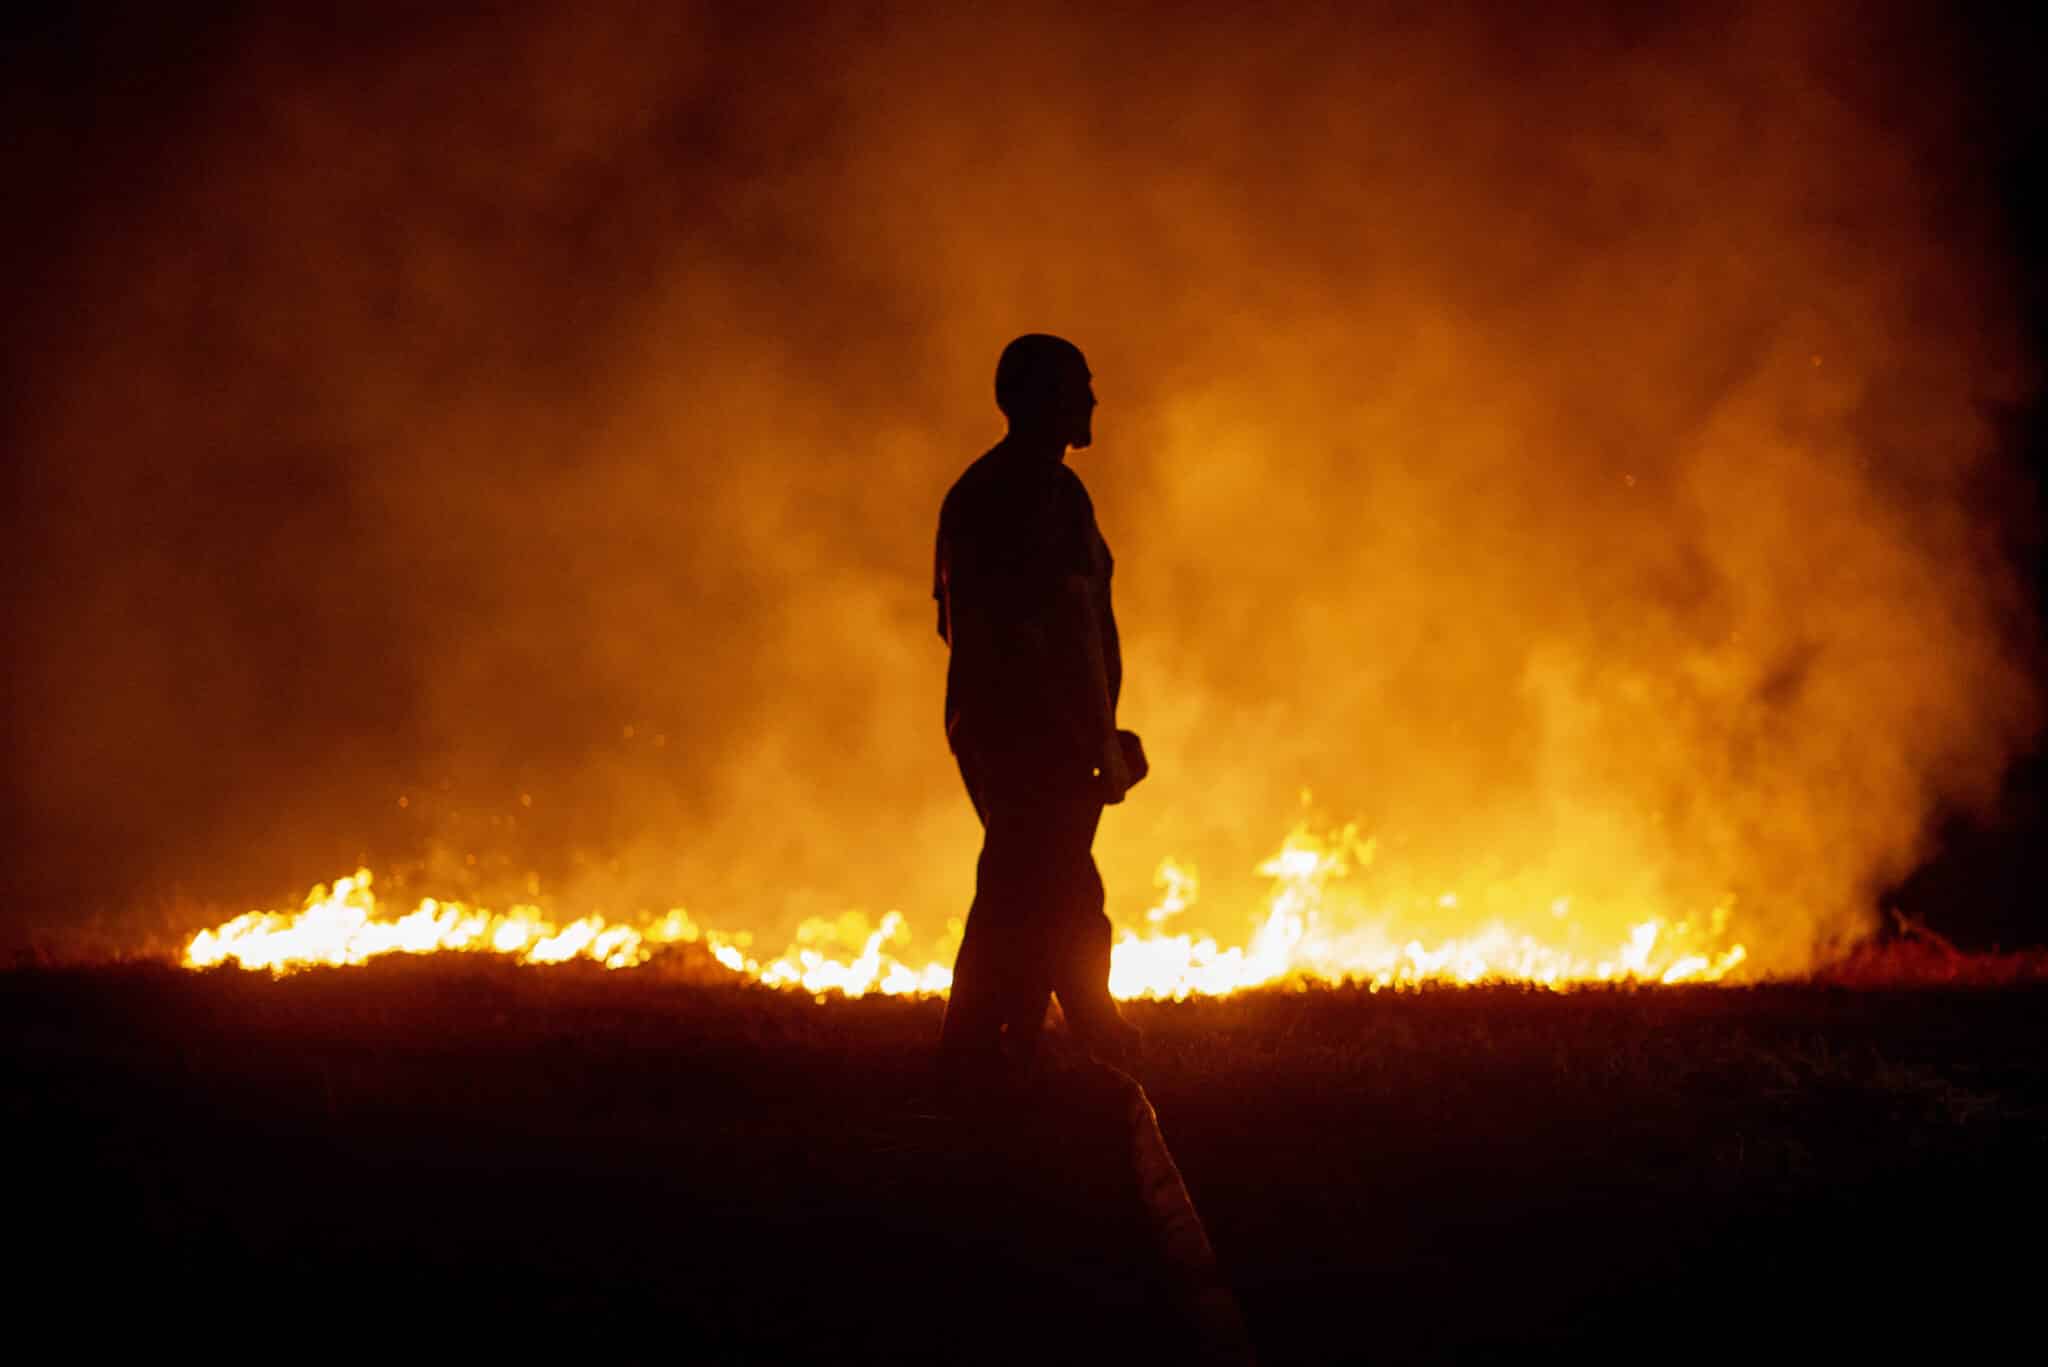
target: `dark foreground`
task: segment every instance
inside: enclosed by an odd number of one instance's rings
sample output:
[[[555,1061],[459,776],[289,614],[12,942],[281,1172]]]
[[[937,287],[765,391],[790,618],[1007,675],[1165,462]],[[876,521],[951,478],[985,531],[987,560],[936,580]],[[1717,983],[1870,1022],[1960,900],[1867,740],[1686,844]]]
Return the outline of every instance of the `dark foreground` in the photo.
[[[990,1127],[934,1116],[923,1067],[941,1008],[934,1002],[830,1001],[630,974],[409,961],[287,978],[135,968],[0,974],[0,1058],[10,1140],[17,1325],[64,1324],[76,1349],[126,1343],[233,1358],[453,1352],[694,1361],[1191,1361],[1196,1355],[1118,1171],[1118,1140],[1093,1119],[1078,1069],[1056,1066],[1030,1113]],[[2048,1139],[2048,988],[1806,987],[1547,993],[1492,989],[1397,995],[1334,990],[1131,1009],[1149,1037],[1143,1080],[1264,1362],[1463,1361],[1555,1348],[1603,1361],[1891,1350],[1921,1340],[1951,1354],[2035,1333]]]

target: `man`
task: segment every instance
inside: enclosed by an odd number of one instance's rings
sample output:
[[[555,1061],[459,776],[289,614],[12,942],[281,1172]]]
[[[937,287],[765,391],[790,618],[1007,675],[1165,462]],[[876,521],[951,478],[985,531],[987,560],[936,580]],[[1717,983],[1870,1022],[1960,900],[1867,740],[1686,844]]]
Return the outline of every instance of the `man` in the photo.
[[[940,1043],[941,1078],[951,1086],[1002,1085],[1017,1079],[1030,1062],[1052,993],[1080,1043],[1106,1062],[1131,1063],[1138,1033],[1122,1020],[1108,991],[1111,933],[1091,846],[1104,803],[1118,803],[1146,769],[1138,738],[1114,726],[1123,668],[1110,600],[1111,559],[1082,481],[1064,464],[1067,451],[1090,446],[1095,398],[1086,361],[1074,344],[1047,334],[1029,334],[1009,343],[996,366],[996,400],[1010,427],[1004,439],[974,462],[948,492],[941,513],[934,568],[939,631],[950,647],[945,720],[948,739],[984,831],[975,892],[957,961]]]

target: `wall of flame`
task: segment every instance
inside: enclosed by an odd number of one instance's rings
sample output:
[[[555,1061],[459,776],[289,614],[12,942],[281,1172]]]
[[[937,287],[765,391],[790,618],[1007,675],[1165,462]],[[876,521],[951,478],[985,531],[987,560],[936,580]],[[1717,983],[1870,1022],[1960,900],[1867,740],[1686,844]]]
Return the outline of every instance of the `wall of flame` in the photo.
[[[1980,799],[2037,725],[2036,650],[2002,537],[2023,478],[2000,453],[1994,414],[2033,391],[1967,102],[1968,60],[1938,15],[1762,4],[1684,11],[1574,4],[1532,16],[1336,7],[1279,18],[1088,4],[1011,13],[535,6],[494,22],[222,21],[162,50],[162,30],[93,34],[77,71],[22,75],[59,110],[47,251],[20,315],[40,336],[17,390],[19,628],[9,639],[20,930],[176,899],[263,905],[358,861],[425,868],[411,891],[506,907],[536,883],[568,910],[673,906],[776,946],[849,908],[900,909],[934,958],[970,887],[975,831],[938,731],[942,659],[926,596],[931,527],[946,483],[999,432],[989,372],[1010,334],[1050,327],[1088,349],[1102,399],[1096,448],[1077,458],[1115,552],[1130,666],[1124,721],[1145,733],[1157,775],[1107,822],[1099,848],[1120,922],[1142,929],[1163,855],[1201,872],[1208,929],[1249,954],[1273,910],[1273,846],[1298,820],[1375,842],[1323,927],[1432,947],[1497,932],[1557,947],[1560,922],[1617,953],[1644,923],[1722,927],[1700,950],[1793,970],[1862,932],[1880,891],[1914,864],[1936,805]]]

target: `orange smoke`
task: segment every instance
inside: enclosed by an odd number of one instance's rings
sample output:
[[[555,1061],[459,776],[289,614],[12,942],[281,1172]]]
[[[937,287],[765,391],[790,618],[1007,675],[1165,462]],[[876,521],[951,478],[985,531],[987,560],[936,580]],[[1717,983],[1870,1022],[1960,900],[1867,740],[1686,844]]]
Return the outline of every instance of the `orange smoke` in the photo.
[[[943,658],[926,593],[938,498],[997,431],[990,369],[1010,335],[1050,327],[1086,347],[1101,396],[1096,447],[1075,457],[1114,552],[1128,669],[1122,722],[1144,733],[1156,774],[1106,820],[1098,851],[1120,926],[1119,990],[1173,993],[1316,972],[1391,981],[1504,973],[1540,981],[1744,970],[1799,972],[1863,935],[1880,894],[1924,856],[1931,812],[1982,798],[2038,723],[2030,615],[1998,537],[2022,487],[1985,413],[2033,388],[1939,18],[1760,3],[1682,12],[1547,6],[1541,16],[1189,15],[1095,6],[983,14],[953,6],[785,23],[704,9],[539,7],[500,21],[338,32],[267,20],[215,43],[173,118],[130,131],[119,195],[81,198],[21,424],[32,567],[13,659],[28,915],[150,902],[164,888],[248,907],[327,869],[425,867],[441,902],[395,936],[460,934],[538,874],[559,907],[670,907],[794,950],[758,972],[905,972],[924,986],[969,898],[977,831],[939,732]],[[1296,823],[1371,833],[1309,892],[1271,838]],[[584,923],[505,913],[465,940],[534,954]],[[1203,873],[1196,910],[1145,919],[1164,855]],[[853,909],[870,918],[858,944],[802,937]],[[577,952],[625,953],[607,922]]]

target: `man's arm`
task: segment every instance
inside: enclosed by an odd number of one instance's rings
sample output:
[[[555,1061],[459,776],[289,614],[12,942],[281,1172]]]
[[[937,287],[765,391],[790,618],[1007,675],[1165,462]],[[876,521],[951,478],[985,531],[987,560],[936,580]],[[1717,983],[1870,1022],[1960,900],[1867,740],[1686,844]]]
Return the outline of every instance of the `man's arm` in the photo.
[[[1116,729],[1105,655],[1102,647],[1103,633],[1089,578],[1072,574],[1062,583],[1063,606],[1079,637],[1081,648],[1081,703],[1106,804],[1120,803],[1135,781],[1128,768]]]
[[[1085,751],[1098,774],[1106,803],[1120,802],[1134,781],[1116,730],[1102,632],[1089,579],[1075,574],[1060,582],[1053,599],[1032,610],[1003,612],[998,623],[979,601],[951,599],[946,606],[951,648],[983,668],[1026,667],[1029,673],[1056,683],[1056,692],[1066,694],[1066,715],[1079,721],[1086,735]]]

